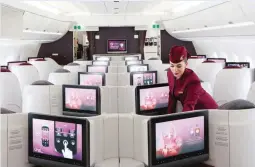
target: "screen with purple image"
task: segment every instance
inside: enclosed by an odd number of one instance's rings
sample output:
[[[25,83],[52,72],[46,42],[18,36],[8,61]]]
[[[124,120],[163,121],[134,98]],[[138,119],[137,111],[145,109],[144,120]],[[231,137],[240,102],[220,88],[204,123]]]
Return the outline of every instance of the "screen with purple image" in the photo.
[[[156,158],[157,160],[161,160],[170,157],[177,156],[183,154],[204,150],[205,146],[204,141],[205,141],[204,136],[204,116],[200,116],[196,117],[188,118],[176,120],[164,122],[156,123],[155,127],[156,143]]]
[[[126,65],[140,64],[142,64],[142,61],[140,60],[128,60],[127,62],[126,60]]]
[[[144,74],[139,73],[137,74],[133,74],[133,85],[138,85],[136,86],[145,85],[149,85],[156,84],[156,73],[142,73]]]
[[[140,89],[140,109],[141,111],[157,109],[163,108],[167,108],[168,106],[169,91],[169,87],[167,86],[161,86],[163,87],[159,87],[144,89]]]
[[[96,90],[94,89],[75,88],[65,88],[65,108],[70,109],[83,110],[92,111],[96,112],[96,106],[97,102],[96,95]]]
[[[79,81],[80,85],[84,85],[95,86],[102,86],[103,84],[103,75],[93,74],[80,74],[80,79]]]
[[[139,60],[139,57],[137,56],[127,56],[129,57],[124,57],[124,60],[127,61],[135,60]]]
[[[33,125],[33,152],[52,156],[70,159],[73,159],[82,161],[82,125],[73,123],[53,121],[51,120],[37,119],[33,118],[32,127]]]
[[[104,65],[108,66],[109,64],[109,62],[107,61],[93,61],[93,65]]]
[[[87,69],[88,67],[87,72],[101,72],[106,73],[107,71],[107,66],[103,66],[97,65],[93,66],[92,64],[92,66],[88,66]]]
[[[117,52],[127,52],[127,40],[108,40],[108,46],[107,50],[110,54],[111,51],[111,53],[115,52],[119,53]]]
[[[137,65],[131,65],[129,68],[129,72],[142,71],[148,71],[148,67],[147,66]]]

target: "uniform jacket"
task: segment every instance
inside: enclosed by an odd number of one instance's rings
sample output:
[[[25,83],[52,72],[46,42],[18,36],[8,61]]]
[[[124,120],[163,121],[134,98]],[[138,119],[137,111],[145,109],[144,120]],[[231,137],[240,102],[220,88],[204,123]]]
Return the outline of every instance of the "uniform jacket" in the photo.
[[[168,76],[169,90],[169,96],[168,113],[175,113],[176,111],[176,103],[178,99],[182,104],[183,108],[183,112],[187,111],[205,109],[216,109],[219,107],[218,106],[214,99],[202,88],[200,80],[196,74],[190,69],[186,68],[184,73],[181,77],[180,79],[176,80],[176,78],[175,78],[170,70],[168,70],[167,74]]]

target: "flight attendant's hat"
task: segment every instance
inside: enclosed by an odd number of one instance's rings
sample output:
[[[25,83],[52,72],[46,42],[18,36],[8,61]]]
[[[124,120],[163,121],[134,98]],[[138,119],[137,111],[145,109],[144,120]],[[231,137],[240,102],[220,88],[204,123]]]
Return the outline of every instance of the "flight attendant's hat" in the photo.
[[[178,63],[182,61],[186,58],[188,58],[189,54],[187,50],[184,46],[173,46],[170,51],[169,56],[169,60],[173,63]]]

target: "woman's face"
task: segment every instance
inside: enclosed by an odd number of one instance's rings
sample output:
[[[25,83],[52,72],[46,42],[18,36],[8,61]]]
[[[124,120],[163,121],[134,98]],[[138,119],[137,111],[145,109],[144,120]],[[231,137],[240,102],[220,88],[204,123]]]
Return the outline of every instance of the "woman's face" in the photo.
[[[170,69],[175,77],[178,79],[182,76],[186,68],[187,65],[188,64],[183,61],[182,61],[178,63],[174,63],[170,62]]]

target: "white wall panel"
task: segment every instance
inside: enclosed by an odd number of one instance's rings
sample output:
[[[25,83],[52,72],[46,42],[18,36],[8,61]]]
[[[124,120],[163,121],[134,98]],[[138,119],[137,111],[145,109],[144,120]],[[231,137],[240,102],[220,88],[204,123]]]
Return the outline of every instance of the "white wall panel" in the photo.
[[[1,6],[1,37],[4,38],[13,38],[17,39],[21,37],[22,33],[22,27],[23,23],[22,19],[23,15],[23,11],[18,10],[10,7]]]

